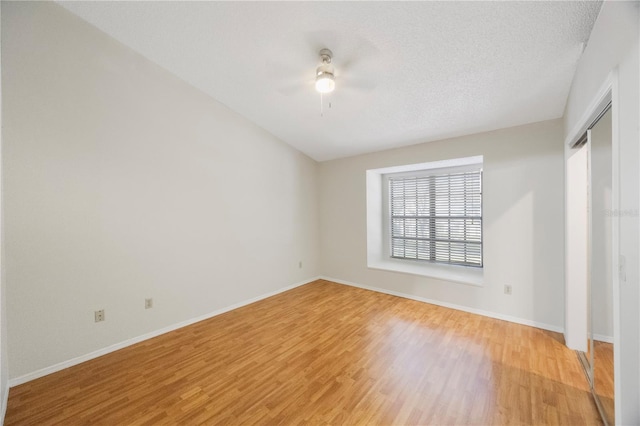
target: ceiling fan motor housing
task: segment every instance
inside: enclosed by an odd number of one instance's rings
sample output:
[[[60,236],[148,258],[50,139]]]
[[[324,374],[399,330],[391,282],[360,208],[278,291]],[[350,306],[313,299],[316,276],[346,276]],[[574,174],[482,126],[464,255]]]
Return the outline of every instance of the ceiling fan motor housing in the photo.
[[[332,56],[332,52],[328,49],[322,49],[320,52],[322,63],[316,70],[316,90],[321,93],[328,93],[334,90],[335,86],[334,75],[334,69],[331,64]]]
[[[332,54],[331,50],[330,50],[326,48],[322,48],[319,53],[322,61],[323,63],[327,64],[331,63],[332,58],[333,54]]]

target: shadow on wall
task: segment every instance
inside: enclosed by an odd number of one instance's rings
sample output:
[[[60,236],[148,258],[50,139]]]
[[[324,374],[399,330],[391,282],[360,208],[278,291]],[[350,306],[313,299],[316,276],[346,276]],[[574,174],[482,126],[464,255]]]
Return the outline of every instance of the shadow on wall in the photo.
[[[552,317],[554,326],[563,324],[564,300],[564,207],[563,146],[560,138],[556,140],[537,140],[533,146],[529,143],[505,142],[493,147],[491,155],[485,155],[484,182],[484,219],[485,253],[490,254],[485,261],[485,284],[494,287],[494,294],[503,294],[504,285],[511,285],[514,291],[510,297],[519,299],[518,308],[510,313],[515,316],[529,318],[534,321],[549,323]],[[542,285],[546,283],[554,283],[557,285]]]

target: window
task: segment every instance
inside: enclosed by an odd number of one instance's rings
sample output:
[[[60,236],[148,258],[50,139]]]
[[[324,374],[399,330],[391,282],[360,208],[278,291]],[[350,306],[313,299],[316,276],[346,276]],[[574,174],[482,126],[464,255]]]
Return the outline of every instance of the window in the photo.
[[[473,156],[414,164],[402,165],[366,170],[367,264],[368,268],[418,275],[446,281],[479,286],[484,284],[485,261],[483,251],[482,214],[483,156]]]
[[[444,170],[439,169],[416,172],[387,175],[388,193],[390,256],[397,259],[411,259],[465,266],[482,267],[482,170],[477,167]]]

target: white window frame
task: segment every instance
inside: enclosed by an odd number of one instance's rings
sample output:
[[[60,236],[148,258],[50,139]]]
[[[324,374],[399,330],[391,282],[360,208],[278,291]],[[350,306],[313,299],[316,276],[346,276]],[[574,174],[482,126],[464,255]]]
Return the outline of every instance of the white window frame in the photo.
[[[369,268],[419,275],[449,281],[479,286],[483,285],[484,267],[472,267],[430,262],[421,260],[391,258],[390,253],[390,219],[388,187],[387,176],[403,174],[414,175],[418,173],[431,174],[435,171],[444,173],[448,170],[483,167],[483,156],[475,156],[455,159],[367,170],[366,174],[367,194],[367,264]]]

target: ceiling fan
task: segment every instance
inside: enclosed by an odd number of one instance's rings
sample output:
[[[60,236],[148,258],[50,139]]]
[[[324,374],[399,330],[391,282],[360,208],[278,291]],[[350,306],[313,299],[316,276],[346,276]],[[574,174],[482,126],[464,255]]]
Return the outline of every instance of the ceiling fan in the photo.
[[[331,63],[333,55],[330,49],[324,48],[319,52],[322,63],[317,69],[316,72],[315,88],[319,93],[323,94],[332,92],[335,88],[334,66]]]
[[[345,90],[368,91],[373,89],[376,85],[365,77],[360,77],[365,75],[366,65],[360,64],[362,58],[355,57],[350,59],[341,61],[339,65],[334,66],[334,55],[332,51],[326,47],[318,50],[318,55],[320,63],[315,70],[315,75],[312,81],[311,67],[308,68],[307,78],[296,78],[295,74],[287,77],[295,82],[282,86],[276,90],[282,94],[288,96],[303,92],[312,93],[313,89],[322,95],[326,95],[333,92],[338,87],[340,91]],[[303,65],[299,64],[298,68],[302,69]],[[279,76],[284,76],[280,71]]]

